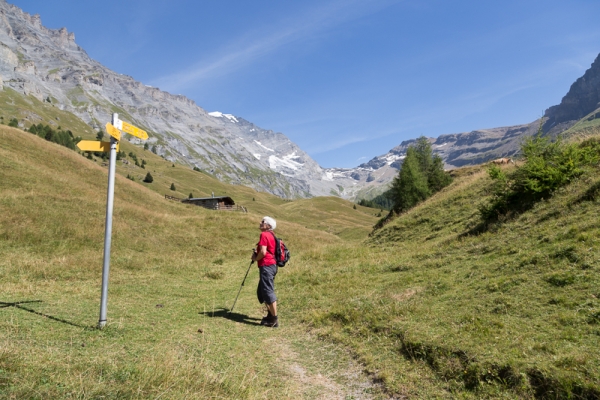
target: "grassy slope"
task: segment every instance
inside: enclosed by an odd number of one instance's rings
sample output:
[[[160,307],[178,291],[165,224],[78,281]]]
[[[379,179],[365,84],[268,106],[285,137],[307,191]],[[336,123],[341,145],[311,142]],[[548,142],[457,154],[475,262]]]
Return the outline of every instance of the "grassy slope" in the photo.
[[[369,371],[381,379],[391,392],[422,398],[529,398],[598,398],[600,313],[597,247],[600,231],[597,215],[598,171],[593,171],[514,220],[504,222],[479,235],[470,235],[478,225],[477,204],[485,200],[488,177],[479,168],[462,169],[453,185],[375,233],[365,244],[358,241],[374,222],[373,212],[337,199],[322,198],[289,202],[243,187],[222,184],[208,176],[173,164],[128,143],[123,144],[149,162],[146,170],[119,164],[119,175],[153,173],[155,180],[151,185],[117,179],[108,329],[100,332],[89,328],[97,319],[106,185],[106,169],[74,153],[17,130],[0,127],[0,263],[1,301],[43,300],[22,305],[39,314],[13,307],[0,307],[0,391],[19,397],[52,397],[75,393],[84,398],[105,395],[109,397],[189,396],[255,398],[312,397],[328,385],[308,385],[294,374],[294,360],[316,377],[322,365],[331,366],[325,373],[339,372],[344,353],[304,336],[302,327],[310,324],[312,331],[352,350]],[[280,219],[279,232],[293,248],[292,265],[277,278],[286,329],[267,335],[253,324],[260,315],[251,287],[243,290],[232,321],[219,310],[230,306],[247,266],[245,261],[256,235],[255,221],[266,213]],[[172,181],[179,195],[229,195],[250,209],[250,214],[216,213],[163,200]],[[324,364],[316,362],[308,347],[329,357]],[[266,346],[276,349],[277,357],[266,357],[260,350]],[[266,371],[276,374],[275,382],[267,384]]]
[[[41,102],[32,96],[24,96],[20,94],[12,89],[6,87],[2,90],[0,87],[0,117],[4,117],[0,121],[7,125],[11,118],[15,118],[27,128],[33,124],[41,123],[45,125],[49,125],[54,129],[60,127],[65,130],[71,129],[75,136],[80,136],[85,139],[90,139],[95,138],[95,133],[92,128],[80,119],[71,113],[61,110],[52,104],[47,102]]]
[[[223,310],[231,307],[248,264],[250,252],[258,236],[257,223],[265,212],[274,215],[291,203],[242,187],[227,187],[199,173],[170,166],[163,168],[180,172],[182,185],[192,185],[207,192],[221,187],[235,198],[255,198],[249,214],[216,212],[165,200],[162,194],[117,175],[107,329],[99,331],[92,328],[98,319],[106,194],[106,169],[72,151],[16,129],[0,126],[0,303],[0,398],[55,398],[60,397],[103,398],[309,398],[356,385],[354,377],[344,375],[345,366],[353,363],[341,349],[307,336],[288,310],[282,318],[282,329],[273,331],[256,326],[263,312],[255,299],[256,269],[252,268],[234,312],[228,319]],[[340,244],[340,238],[326,232],[304,228],[308,221],[290,222],[280,218],[278,231],[291,246],[293,257],[290,266],[277,277],[282,311],[295,289],[288,283],[291,276],[307,266],[306,253],[314,244]],[[352,217],[340,218],[336,230],[353,229],[359,214],[372,225],[376,218],[347,207]],[[151,156],[147,168],[155,168]],[[24,302],[16,307],[7,303]]]
[[[422,398],[598,398],[600,394],[600,327],[600,288],[598,248],[600,240],[600,221],[597,214],[600,182],[597,169],[590,170],[586,175],[516,219],[492,226],[483,233],[474,236],[478,223],[477,203],[485,200],[489,179],[484,171],[471,168],[448,188],[378,231],[368,241],[368,249],[352,249],[338,254],[338,259],[321,263],[328,276],[343,276],[336,288],[318,291],[319,302],[303,301],[304,307],[313,309],[307,320],[321,334],[353,348],[370,371],[379,375],[392,391]]]

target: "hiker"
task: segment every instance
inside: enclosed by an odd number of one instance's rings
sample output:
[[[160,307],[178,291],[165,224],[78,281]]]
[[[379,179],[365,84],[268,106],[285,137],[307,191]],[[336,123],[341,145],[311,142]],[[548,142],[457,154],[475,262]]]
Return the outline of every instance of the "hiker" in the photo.
[[[272,217],[265,216],[260,223],[261,234],[257,246],[252,255],[252,260],[257,262],[260,276],[257,291],[258,300],[261,304],[265,303],[267,307],[268,313],[261,321],[261,325],[269,327],[278,327],[277,306],[277,300],[274,289],[274,280],[278,270],[275,259],[275,236],[273,231],[276,227],[276,222]]]

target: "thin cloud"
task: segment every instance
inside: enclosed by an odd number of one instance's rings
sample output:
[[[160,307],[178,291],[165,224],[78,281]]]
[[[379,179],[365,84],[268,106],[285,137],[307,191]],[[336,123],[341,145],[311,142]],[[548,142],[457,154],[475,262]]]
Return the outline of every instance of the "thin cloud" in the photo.
[[[150,83],[154,86],[161,87],[168,91],[178,91],[214,78],[229,74],[247,65],[260,58],[296,41],[309,39],[333,27],[354,19],[373,13],[400,0],[337,0],[328,3],[318,8],[310,10],[303,15],[295,19],[285,21],[262,30],[239,38],[228,47],[229,51],[223,54],[219,54],[206,61],[199,62],[191,68],[169,75],[157,78]]]

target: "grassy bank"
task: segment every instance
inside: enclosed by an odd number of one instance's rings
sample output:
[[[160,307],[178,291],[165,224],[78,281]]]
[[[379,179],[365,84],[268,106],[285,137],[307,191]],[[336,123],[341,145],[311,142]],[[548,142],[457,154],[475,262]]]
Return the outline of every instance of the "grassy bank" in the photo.
[[[93,328],[98,320],[106,193],[106,166],[27,133],[1,126],[0,137],[0,397],[7,398],[389,398],[599,398],[600,388],[600,311],[599,206],[600,181],[596,167],[533,208],[509,220],[481,227],[478,206],[487,200],[491,182],[483,168],[467,168],[457,172],[453,185],[368,236],[377,211],[329,197],[288,202],[247,188],[222,184],[208,175],[176,166],[148,152],[146,169],[157,173],[151,185],[125,179],[131,165],[118,164],[107,328],[101,331]],[[257,326],[263,311],[255,299],[256,271],[253,267],[233,313],[228,314],[249,262],[250,251],[258,236],[257,222],[265,214],[278,218],[278,233],[291,247],[292,261],[277,275],[282,327],[274,330]],[[164,200],[164,191],[175,177],[183,192],[226,194],[251,210],[248,214],[215,212]]]
[[[351,347],[365,364],[394,392],[422,398],[598,398],[600,394],[599,302],[600,290],[598,246],[600,238],[600,221],[597,216],[600,181],[597,168],[590,168],[584,176],[527,212],[513,219],[492,225],[480,232],[478,205],[485,201],[490,181],[485,172],[474,169],[432,199],[398,218],[371,236],[365,247],[338,252],[335,260],[325,259],[319,266],[332,279],[322,279],[314,302],[309,299],[293,304],[313,311],[304,319],[322,336]],[[338,283],[334,289],[328,284],[335,276]]]

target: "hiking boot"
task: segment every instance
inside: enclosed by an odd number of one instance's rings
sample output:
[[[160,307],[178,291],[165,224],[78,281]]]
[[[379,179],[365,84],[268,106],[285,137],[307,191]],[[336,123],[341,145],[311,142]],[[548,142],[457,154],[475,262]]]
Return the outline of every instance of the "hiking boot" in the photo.
[[[271,320],[270,318],[267,322],[265,322],[264,326],[269,327],[276,328],[279,326],[278,323],[278,318],[277,316],[273,316]]]
[[[272,316],[269,311],[267,315],[268,316],[263,317],[260,323],[260,325],[265,325],[271,321],[272,317]]]

